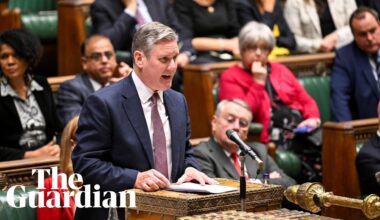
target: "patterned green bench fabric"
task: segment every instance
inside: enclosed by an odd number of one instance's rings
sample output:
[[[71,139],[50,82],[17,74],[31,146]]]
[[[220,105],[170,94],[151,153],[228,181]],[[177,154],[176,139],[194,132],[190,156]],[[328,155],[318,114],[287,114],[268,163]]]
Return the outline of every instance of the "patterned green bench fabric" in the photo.
[[[26,187],[24,192],[19,188],[18,187],[15,191],[14,196],[15,205],[18,206],[20,205],[20,198],[26,198],[25,202],[26,206],[25,208],[15,208],[10,206],[7,201],[7,191],[0,191],[0,219],[5,220],[9,219],[14,220],[35,220],[36,218],[36,208],[33,208],[29,207],[29,199],[28,192],[38,191],[35,187]]]
[[[42,40],[56,41],[57,37],[58,20],[57,9],[57,0],[9,0],[8,8],[19,8],[21,11],[21,15],[22,25],[38,36]]]

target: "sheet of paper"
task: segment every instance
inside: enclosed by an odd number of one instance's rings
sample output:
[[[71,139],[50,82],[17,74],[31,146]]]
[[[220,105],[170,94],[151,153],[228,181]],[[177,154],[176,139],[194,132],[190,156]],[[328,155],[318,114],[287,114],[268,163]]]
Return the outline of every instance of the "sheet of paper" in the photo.
[[[179,185],[177,184],[171,184],[166,190],[176,191],[185,192],[207,193],[211,193],[213,194],[227,192],[233,191],[237,191],[238,189],[239,188],[226,186],[220,185],[203,185],[195,183],[188,182]]]

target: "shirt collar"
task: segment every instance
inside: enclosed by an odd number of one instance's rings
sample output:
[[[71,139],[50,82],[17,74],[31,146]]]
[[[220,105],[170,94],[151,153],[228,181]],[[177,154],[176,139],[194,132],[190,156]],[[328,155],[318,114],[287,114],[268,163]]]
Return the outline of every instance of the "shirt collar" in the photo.
[[[8,95],[14,97],[18,97],[18,95],[8,82],[8,81],[4,75],[1,79],[0,96],[4,97]],[[31,92],[36,91],[42,91],[44,90],[42,86],[34,80],[32,78],[32,80],[28,89],[27,96],[29,96]]]
[[[154,92],[154,91],[144,84],[143,82],[135,72],[134,71],[130,74],[132,74],[132,78],[136,87],[138,95],[142,103],[144,104],[149,101],[152,96]],[[162,103],[164,103],[163,96],[163,91],[157,91],[158,94]]]

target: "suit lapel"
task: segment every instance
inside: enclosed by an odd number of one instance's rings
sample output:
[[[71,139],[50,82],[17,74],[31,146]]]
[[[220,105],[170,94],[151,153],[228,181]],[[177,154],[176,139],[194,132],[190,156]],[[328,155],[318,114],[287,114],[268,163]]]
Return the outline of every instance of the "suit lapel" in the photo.
[[[165,108],[168,116],[171,134],[171,146],[172,169],[171,176],[173,177],[177,171],[174,169],[178,166],[175,166],[179,163],[179,159],[178,155],[181,155],[180,148],[177,146],[180,146],[180,141],[176,132],[180,130],[178,118],[176,115],[175,107],[172,98],[168,93],[168,92],[164,91],[163,96]]]
[[[149,136],[150,138],[149,132],[143,111],[139,97],[131,76],[131,73],[124,81],[123,89],[121,95],[126,99],[123,103],[123,107],[126,115],[134,129],[137,136],[139,140],[142,145],[151,167],[154,167],[154,162],[153,155],[152,146]]]
[[[80,75],[81,79],[83,83],[82,82],[84,92],[87,94],[91,94],[95,91],[91,83],[88,75],[83,73],[83,74]]]
[[[362,56],[359,57],[361,57],[359,61],[359,66],[361,66],[363,67],[362,72],[368,83],[372,89],[372,90],[377,98],[379,99],[380,97],[378,89],[377,82],[374,76],[374,74],[372,68],[370,64],[369,57],[366,55]],[[360,78],[360,75],[359,76]]]
[[[155,0],[144,0],[146,6],[148,10],[149,14],[152,19],[152,21],[161,21],[161,23],[163,19],[160,16],[159,12],[160,8],[159,5],[159,1]]]
[[[234,165],[233,164],[230,159],[231,158],[228,158],[223,149],[217,144],[213,138],[208,142],[209,145],[213,150],[215,158],[219,161],[223,168],[223,169],[230,178],[237,179],[239,178],[239,175],[235,169]]]

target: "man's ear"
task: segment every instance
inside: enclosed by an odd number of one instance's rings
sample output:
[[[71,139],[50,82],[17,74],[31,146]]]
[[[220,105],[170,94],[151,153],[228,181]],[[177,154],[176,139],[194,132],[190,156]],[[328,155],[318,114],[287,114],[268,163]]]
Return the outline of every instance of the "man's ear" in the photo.
[[[87,69],[87,59],[85,57],[81,57],[82,70],[83,69],[85,72]]]
[[[143,61],[145,56],[144,56],[143,52],[137,50],[135,51],[134,51],[133,55],[135,63],[136,64],[138,68],[142,68],[143,66]]]

